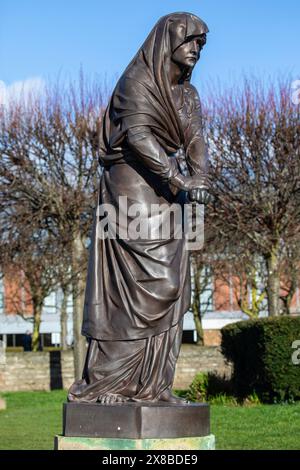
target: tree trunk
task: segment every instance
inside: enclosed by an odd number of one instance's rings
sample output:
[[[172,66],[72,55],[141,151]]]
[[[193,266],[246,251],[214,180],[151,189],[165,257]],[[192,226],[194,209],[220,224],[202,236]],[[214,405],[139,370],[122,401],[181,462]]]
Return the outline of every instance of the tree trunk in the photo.
[[[192,266],[192,273],[194,286],[192,300],[192,307],[193,317],[196,329],[197,339],[197,345],[202,346],[204,345],[204,336],[201,318],[201,306],[200,302],[201,288],[200,281],[201,269],[197,265],[197,261],[193,258],[191,262]]]
[[[74,363],[75,379],[77,380],[81,378],[86,354],[86,340],[81,333],[83,314],[84,299],[85,281],[85,277],[82,273],[82,258],[85,248],[83,243],[79,234],[74,238],[73,245],[73,321],[73,329],[74,351]]]
[[[269,316],[278,316],[280,313],[280,307],[279,303],[280,295],[280,285],[279,262],[279,253],[278,244],[273,246],[270,254],[266,257],[267,267],[267,286],[268,308]]]
[[[279,296],[282,303],[283,308],[283,312],[282,313],[286,315],[290,315],[291,313],[291,307],[292,301],[297,289],[298,285],[298,272],[294,270],[291,274],[291,278],[292,278],[289,290],[288,291],[287,295],[283,296]]]
[[[204,345],[204,334],[201,320],[199,315],[199,311],[196,306],[197,305],[193,305],[193,309],[192,307],[194,319],[196,329],[197,339],[196,341],[197,345],[202,346]]]
[[[266,296],[266,290],[260,293],[258,287],[256,279],[256,268],[252,267],[249,274],[245,278],[242,276],[239,277],[239,288],[240,286],[239,297],[237,298],[237,302],[242,312],[246,314],[250,319],[254,319],[258,318],[261,310],[261,306],[263,301]],[[249,289],[250,291],[250,300],[249,297]]]
[[[64,351],[68,349],[67,338],[67,310],[68,290],[63,288],[62,289],[62,294],[61,309],[60,322],[61,326],[60,343],[61,349]]]
[[[32,351],[37,352],[39,348],[40,332],[41,321],[42,311],[42,305],[33,303],[33,308],[34,320],[32,338]]]

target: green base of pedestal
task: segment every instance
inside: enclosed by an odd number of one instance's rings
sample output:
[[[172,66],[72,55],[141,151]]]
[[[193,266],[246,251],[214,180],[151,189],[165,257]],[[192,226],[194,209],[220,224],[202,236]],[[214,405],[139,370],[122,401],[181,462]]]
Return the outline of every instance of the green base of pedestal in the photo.
[[[207,435],[209,436],[195,437],[190,437],[167,439],[121,439],[99,438],[70,437],[60,436],[55,436],[55,441],[54,446],[55,450],[215,450],[215,435]]]

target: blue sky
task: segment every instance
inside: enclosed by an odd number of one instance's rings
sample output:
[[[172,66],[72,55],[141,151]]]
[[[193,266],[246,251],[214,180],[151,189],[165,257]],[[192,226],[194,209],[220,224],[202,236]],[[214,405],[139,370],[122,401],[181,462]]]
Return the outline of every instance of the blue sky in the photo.
[[[88,75],[107,76],[109,82],[113,83],[122,72],[149,32],[154,24],[162,15],[177,11],[191,11],[206,21],[210,29],[207,45],[194,73],[193,82],[200,90],[203,83],[217,78],[224,83],[238,80],[243,73],[250,73],[266,77],[277,73],[290,74],[296,79],[300,79],[300,4],[299,0],[243,0],[151,0],[0,0],[0,80],[7,86],[19,81],[55,78],[59,74],[64,77],[77,77],[80,65]]]

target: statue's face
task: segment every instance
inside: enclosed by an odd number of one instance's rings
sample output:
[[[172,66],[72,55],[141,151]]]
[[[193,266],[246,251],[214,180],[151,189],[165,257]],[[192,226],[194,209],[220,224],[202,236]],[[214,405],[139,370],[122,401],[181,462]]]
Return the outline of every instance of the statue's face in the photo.
[[[199,59],[200,57],[200,52],[202,48],[202,42],[198,37],[183,43],[176,49],[172,55],[172,61],[176,63],[180,67],[184,68],[189,67],[193,68]]]

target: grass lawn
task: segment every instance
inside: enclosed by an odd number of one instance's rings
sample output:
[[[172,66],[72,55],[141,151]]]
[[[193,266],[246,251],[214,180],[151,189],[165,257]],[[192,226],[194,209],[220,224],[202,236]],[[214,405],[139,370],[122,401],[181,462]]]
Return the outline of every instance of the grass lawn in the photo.
[[[300,403],[293,405],[258,405],[245,407],[235,406],[211,405],[211,421],[212,433],[216,434],[217,449],[280,449],[285,450],[300,449]],[[61,433],[62,404],[66,397],[66,391],[55,391],[51,392],[20,392],[6,393],[2,395],[7,401],[7,410],[0,412],[0,450],[19,449],[53,449],[53,435]]]

